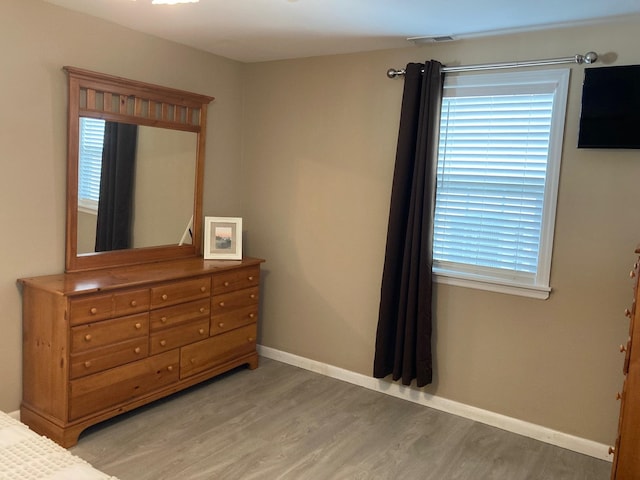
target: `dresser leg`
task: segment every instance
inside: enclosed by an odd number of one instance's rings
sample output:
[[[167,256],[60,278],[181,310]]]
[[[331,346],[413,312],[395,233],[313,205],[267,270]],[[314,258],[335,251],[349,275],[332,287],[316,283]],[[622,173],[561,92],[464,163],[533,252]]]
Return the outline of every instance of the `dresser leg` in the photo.
[[[65,448],[72,447],[78,443],[78,439],[81,433],[86,427],[86,425],[82,425],[66,427],[62,427],[52,422],[31,410],[23,405],[20,411],[20,418],[21,422],[27,425],[33,431],[50,439]]]
[[[258,362],[259,364],[258,356],[256,353],[249,361],[248,363],[249,369],[253,370],[257,368],[258,368]]]

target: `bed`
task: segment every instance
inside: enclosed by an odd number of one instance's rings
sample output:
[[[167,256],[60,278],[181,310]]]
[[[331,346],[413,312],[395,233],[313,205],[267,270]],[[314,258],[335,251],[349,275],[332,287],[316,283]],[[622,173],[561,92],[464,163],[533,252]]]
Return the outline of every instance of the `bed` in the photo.
[[[39,435],[32,431],[25,425],[0,410],[0,480],[117,480],[117,479],[93,468],[90,464],[66,450],[47,438]]]

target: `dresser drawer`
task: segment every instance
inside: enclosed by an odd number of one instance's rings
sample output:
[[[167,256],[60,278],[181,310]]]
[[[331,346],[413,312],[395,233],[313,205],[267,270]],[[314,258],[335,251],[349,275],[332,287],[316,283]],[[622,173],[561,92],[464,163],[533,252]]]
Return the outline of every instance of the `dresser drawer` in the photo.
[[[144,358],[148,356],[149,344],[147,337],[144,336],[100,348],[94,349],[70,355],[70,378],[73,379],[95,373]]]
[[[152,311],[150,314],[150,331],[152,332],[177,325],[200,317],[208,317],[210,312],[210,298],[187,303]]]
[[[114,293],[114,317],[118,317],[126,315],[130,315],[135,313],[148,311],[150,304],[150,293],[149,289],[141,289],[137,290],[130,290],[123,292]]]
[[[161,330],[150,335],[150,354],[153,355],[163,352],[207,338],[209,334],[209,318],[196,320],[171,328]]]
[[[257,303],[250,306],[229,311],[220,315],[211,316],[211,323],[210,334],[211,336],[220,334],[236,328],[256,322],[258,318],[258,305]]]
[[[253,266],[244,269],[234,270],[214,275],[213,278],[213,295],[223,294],[232,291],[251,287],[259,285],[260,266]]]
[[[151,288],[151,308],[154,309],[176,304],[209,297],[211,290],[211,280],[210,276],[193,279],[184,280],[168,283],[155,287]]]
[[[235,291],[227,294],[213,296],[211,302],[211,315],[220,315],[235,309],[258,304],[259,298],[259,287],[253,287],[247,289]]]
[[[180,362],[180,377],[185,378],[214,367],[227,361],[256,351],[256,340],[257,328],[256,324],[251,324],[214,337],[186,346],[181,349]]]
[[[136,337],[147,337],[149,330],[149,313],[143,313],[135,315],[92,323],[72,327],[71,332],[71,354],[76,353],[124,341]]]
[[[177,351],[171,351],[89,376],[70,381],[69,419],[73,420],[131,400],[178,381],[179,356]]]
[[[101,295],[94,295],[79,297],[74,297],[69,300],[69,319],[70,325],[76,325],[111,318],[113,311],[113,296],[110,294],[105,294]]]

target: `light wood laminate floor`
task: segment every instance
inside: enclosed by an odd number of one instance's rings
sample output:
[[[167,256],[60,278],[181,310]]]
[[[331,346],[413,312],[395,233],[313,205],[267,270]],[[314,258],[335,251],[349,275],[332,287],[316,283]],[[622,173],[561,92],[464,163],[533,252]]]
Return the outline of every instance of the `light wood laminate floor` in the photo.
[[[243,480],[256,479],[318,480],[363,479],[452,480],[529,480],[546,479],[605,480],[609,478],[610,463],[540,442],[271,360],[262,358],[258,370],[241,369],[86,430],[71,451],[100,469],[123,480],[201,479]]]

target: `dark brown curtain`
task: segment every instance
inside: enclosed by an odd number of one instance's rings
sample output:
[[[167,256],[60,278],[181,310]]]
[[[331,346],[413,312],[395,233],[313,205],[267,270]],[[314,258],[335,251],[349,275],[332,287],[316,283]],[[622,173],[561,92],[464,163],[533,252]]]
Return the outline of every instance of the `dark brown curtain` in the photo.
[[[435,200],[435,176],[437,161],[437,148],[443,77],[441,64],[435,60],[422,64],[410,63],[406,68],[395,168],[392,189],[384,268],[383,272],[374,364],[374,377],[382,378],[388,375],[408,386],[415,377],[419,388],[432,382],[431,336],[432,328],[432,256],[433,220]]]
[[[137,125],[112,122],[106,122],[104,140],[101,174],[100,193],[97,222],[95,252],[106,251],[131,248],[131,230],[133,207],[133,192],[136,148],[137,144]]]

